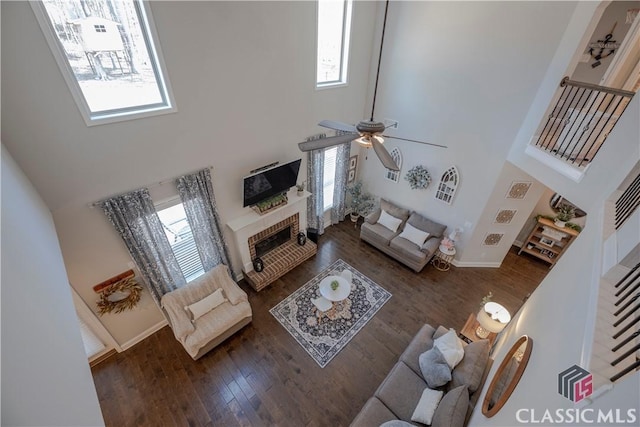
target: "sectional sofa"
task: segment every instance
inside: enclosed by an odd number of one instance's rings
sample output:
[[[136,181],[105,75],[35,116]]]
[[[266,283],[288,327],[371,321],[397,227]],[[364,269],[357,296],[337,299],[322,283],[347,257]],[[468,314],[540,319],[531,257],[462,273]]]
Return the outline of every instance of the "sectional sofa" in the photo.
[[[460,341],[464,355],[450,372],[450,380],[439,387],[432,386],[436,363],[430,364],[430,360],[420,356],[433,348],[436,340],[451,331],[441,326],[436,329],[426,323],[414,337],[397,362],[372,396],[367,402],[353,421],[350,427],[395,426],[417,426],[430,425],[434,427],[461,427],[466,424],[480,395],[490,369],[492,360],[489,356],[490,345],[488,340],[482,340],[467,344]],[[427,393],[442,392],[442,396],[431,409],[433,413],[429,423],[416,421],[420,404],[428,387]]]

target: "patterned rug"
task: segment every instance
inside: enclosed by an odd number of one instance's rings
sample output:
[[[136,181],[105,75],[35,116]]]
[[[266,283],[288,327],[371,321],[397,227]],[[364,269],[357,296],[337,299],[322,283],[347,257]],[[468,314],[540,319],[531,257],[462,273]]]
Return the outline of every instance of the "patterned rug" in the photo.
[[[375,314],[391,297],[390,293],[343,261],[339,259],[330,266],[271,309],[270,312],[320,366],[324,368],[366,324]],[[353,276],[351,293],[347,299],[337,304],[336,309],[329,319],[325,318],[319,323],[311,299],[320,296],[318,286],[322,279],[330,275],[337,275],[345,269],[351,270]]]

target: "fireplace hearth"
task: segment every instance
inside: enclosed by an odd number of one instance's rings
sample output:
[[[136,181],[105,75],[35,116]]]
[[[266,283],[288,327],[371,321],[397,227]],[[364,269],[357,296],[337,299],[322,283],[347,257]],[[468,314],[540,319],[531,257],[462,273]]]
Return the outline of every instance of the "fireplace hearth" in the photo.
[[[234,219],[227,224],[234,234],[236,250],[242,262],[242,269],[243,277],[254,290],[259,291],[274,282],[288,272],[316,254],[318,246],[312,241],[307,239],[306,244],[300,245],[297,239],[298,233],[307,228],[306,202],[311,193],[305,192],[299,196],[295,190],[288,193],[289,203],[262,215],[252,212]],[[261,271],[255,271],[253,262],[259,257],[263,267]]]

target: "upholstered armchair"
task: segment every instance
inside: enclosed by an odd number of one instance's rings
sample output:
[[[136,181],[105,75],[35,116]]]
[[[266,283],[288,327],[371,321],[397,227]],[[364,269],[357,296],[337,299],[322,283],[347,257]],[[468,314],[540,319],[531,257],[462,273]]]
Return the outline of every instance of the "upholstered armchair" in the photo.
[[[161,305],[177,340],[182,344],[190,356],[195,360],[199,358],[246,325],[252,321],[252,312],[246,293],[233,281],[225,265],[218,265],[197,279],[178,289],[164,295],[161,300]]]

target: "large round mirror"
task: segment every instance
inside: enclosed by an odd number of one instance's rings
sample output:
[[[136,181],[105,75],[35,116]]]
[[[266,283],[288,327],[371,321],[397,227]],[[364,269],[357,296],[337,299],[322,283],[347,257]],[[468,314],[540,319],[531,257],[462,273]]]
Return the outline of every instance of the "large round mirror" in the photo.
[[[533,345],[532,339],[525,335],[518,339],[511,348],[498,368],[490,384],[485,396],[482,407],[482,413],[487,417],[491,417],[499,411],[509,398],[519,381],[529,360]]]

